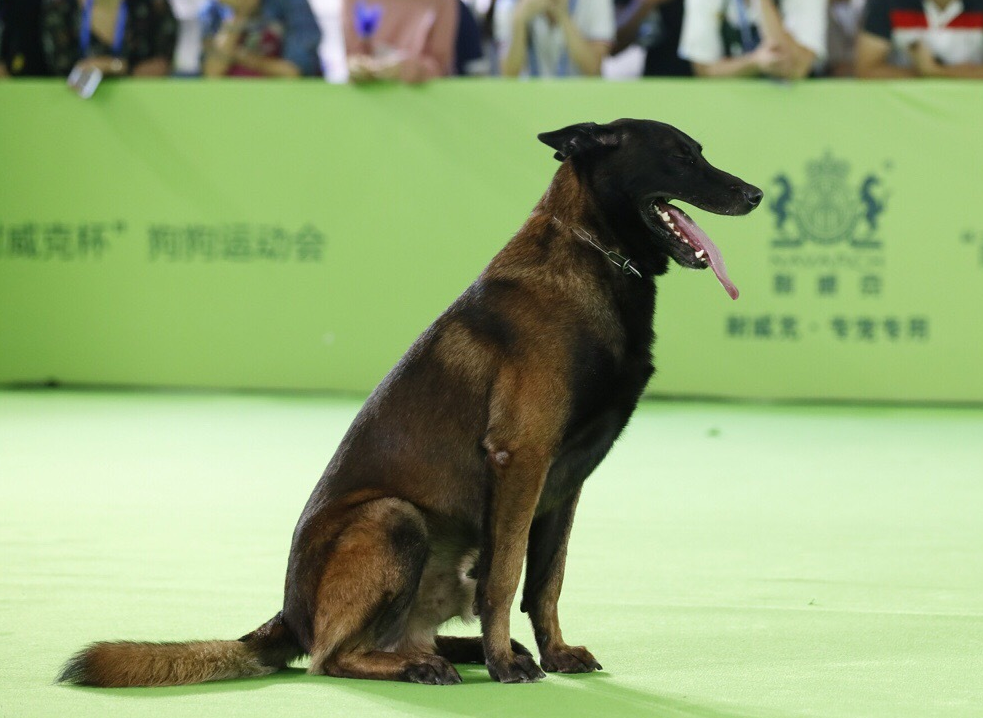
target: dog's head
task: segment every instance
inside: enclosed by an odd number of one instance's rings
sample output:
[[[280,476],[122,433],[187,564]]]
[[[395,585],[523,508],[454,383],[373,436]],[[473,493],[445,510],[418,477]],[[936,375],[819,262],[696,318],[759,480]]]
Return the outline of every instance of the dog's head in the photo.
[[[762,190],[714,167],[703,157],[701,145],[675,127],[655,121],[623,119],[605,125],[582,123],[539,135],[540,140],[556,150],[555,159],[572,162],[578,174],[589,188],[609,224],[623,232],[632,252],[659,273],[666,271],[668,256],[685,267],[698,269],[711,268],[730,296],[736,299],[738,292],[728,276],[719,250],[683,210],[669,203],[678,200],[716,214],[741,215],[752,211],[762,200]]]

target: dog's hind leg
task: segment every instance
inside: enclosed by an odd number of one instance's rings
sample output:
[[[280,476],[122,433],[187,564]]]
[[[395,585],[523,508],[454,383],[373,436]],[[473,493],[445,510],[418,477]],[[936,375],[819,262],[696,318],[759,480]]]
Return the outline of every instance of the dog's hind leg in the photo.
[[[452,663],[463,664],[485,664],[485,655],[483,643],[481,636],[469,637],[436,636],[435,641],[436,653]],[[513,652],[520,655],[532,656],[531,652],[524,646],[513,639],[511,643]]]
[[[449,685],[462,683],[460,676],[449,660],[432,653],[393,653],[382,651],[357,651],[339,652],[325,664],[326,674],[338,677],[402,681],[435,685]]]
[[[408,616],[417,592],[429,551],[429,537],[423,516],[413,504],[397,499],[384,497],[354,508],[346,526],[340,533],[326,561],[317,592],[309,673],[331,676],[443,684],[460,683],[460,677],[449,662],[430,651],[395,652],[404,644]]]

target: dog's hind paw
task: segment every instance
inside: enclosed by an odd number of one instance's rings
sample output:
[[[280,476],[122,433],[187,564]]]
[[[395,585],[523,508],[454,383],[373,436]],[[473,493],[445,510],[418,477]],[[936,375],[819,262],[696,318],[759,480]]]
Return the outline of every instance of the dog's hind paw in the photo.
[[[402,676],[404,681],[432,685],[451,685],[460,684],[462,680],[458,672],[450,662],[438,656],[427,656],[418,662],[407,665]]]
[[[511,646],[513,650],[516,654],[521,655],[532,657],[532,653],[525,646],[511,638]]]

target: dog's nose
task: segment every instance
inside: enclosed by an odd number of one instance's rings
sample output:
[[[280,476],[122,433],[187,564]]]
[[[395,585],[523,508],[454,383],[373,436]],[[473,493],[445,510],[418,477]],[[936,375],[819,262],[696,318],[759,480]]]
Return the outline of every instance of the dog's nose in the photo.
[[[763,193],[759,188],[752,186],[747,186],[743,191],[746,201],[753,207],[757,207],[760,203],[763,197]]]

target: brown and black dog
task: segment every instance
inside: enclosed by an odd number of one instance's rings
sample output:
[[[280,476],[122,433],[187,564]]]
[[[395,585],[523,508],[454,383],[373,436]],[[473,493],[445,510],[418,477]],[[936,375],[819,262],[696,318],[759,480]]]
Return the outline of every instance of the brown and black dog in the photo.
[[[307,653],[312,674],[443,684],[461,682],[453,663],[484,662],[495,681],[536,682],[547,672],[591,672],[601,667],[586,648],[568,645],[561,634],[557,610],[570,531],[582,483],[605,456],[628,421],[652,373],[654,277],[666,273],[670,258],[687,268],[711,268],[732,298],[737,296],[716,247],[683,211],[667,202],[677,199],[716,214],[741,215],[755,209],[763,195],[757,188],[708,164],[698,143],[672,126],[652,121],[620,120],[606,125],[580,124],[538,136],[563,164],[525,224],[468,289],[422,335],[366,401],[311,495],[293,535],[282,612],[240,640],[160,644],[123,642],[95,643],[69,660],[59,680],[98,686],[172,685],[273,673]],[[527,568],[521,608],[530,615],[543,670],[524,647],[511,640],[509,615],[525,559]],[[438,637],[437,628],[453,616],[481,617],[481,638]]]

